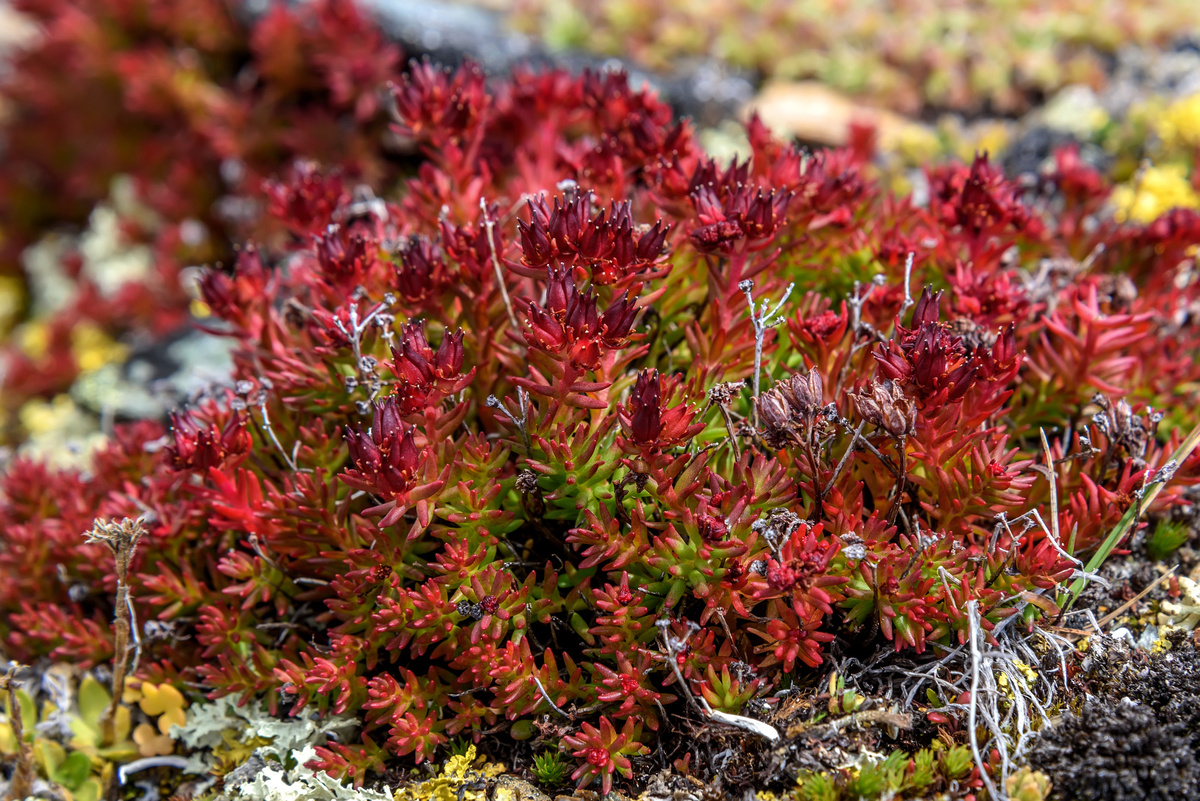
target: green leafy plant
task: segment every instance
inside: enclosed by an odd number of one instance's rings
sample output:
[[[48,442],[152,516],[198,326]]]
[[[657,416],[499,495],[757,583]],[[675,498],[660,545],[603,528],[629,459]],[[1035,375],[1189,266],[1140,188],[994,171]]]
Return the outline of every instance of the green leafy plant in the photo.
[[[570,767],[560,757],[557,753],[548,751],[540,754],[534,758],[533,773],[539,783],[544,787],[552,788],[565,784],[570,772]]]
[[[859,766],[838,772],[804,774],[798,779],[795,794],[796,801],[875,801],[879,799],[912,799],[932,797],[952,786],[964,789],[981,786],[976,775],[972,776],[972,756],[969,748],[964,746],[947,746],[939,741],[932,746],[910,755],[897,749],[881,760],[869,761],[864,758]]]
[[[1159,561],[1167,559],[1184,544],[1188,541],[1191,533],[1191,527],[1187,521],[1160,521],[1155,527],[1153,532],[1148,538],[1146,543],[1147,553],[1152,560]]]

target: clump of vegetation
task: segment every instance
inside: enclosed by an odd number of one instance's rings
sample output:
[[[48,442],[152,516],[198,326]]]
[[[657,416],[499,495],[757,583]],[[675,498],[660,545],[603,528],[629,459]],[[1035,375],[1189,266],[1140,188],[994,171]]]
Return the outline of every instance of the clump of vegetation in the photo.
[[[1108,214],[1109,182],[1065,149],[1034,185],[1007,179],[986,157],[929,170],[926,205],[881,189],[863,148],[808,152],[777,141],[751,119],[746,160],[715,162],[662,101],[615,73],[522,72],[491,87],[474,64],[450,71],[418,62],[391,89],[396,134],[420,149],[422,161],[399,195],[380,200],[310,162],[266,186],[267,228],[287,234],[242,247],[234,264],[204,270],[196,289],[203,330],[234,343],[233,376],[163,422],[120,424],[86,467],[61,469],[20,457],[0,479],[0,641],[16,659],[70,661],[83,671],[138,655],[102,746],[112,745],[129,704],[211,758],[208,769],[256,799],[346,795],[413,767],[447,760],[419,797],[481,792],[496,769],[477,760],[476,748],[539,779],[610,791],[670,768],[733,790],[762,782],[805,799],[1044,791],[1044,781],[1015,764],[1063,690],[1029,643],[1067,660],[1055,630],[1098,565],[1143,525],[1195,513],[1186,491],[1200,481],[1196,409],[1200,348],[1199,213],[1175,208],[1145,223]],[[912,738],[880,760],[812,771],[787,760],[818,733],[834,737],[853,723]],[[904,709],[884,709],[850,680],[845,666],[889,654],[907,658]],[[799,722],[791,712],[818,688],[822,719]],[[139,532],[135,550],[81,532]],[[257,752],[261,770],[251,778],[233,772]],[[306,730],[286,738],[278,716]]]

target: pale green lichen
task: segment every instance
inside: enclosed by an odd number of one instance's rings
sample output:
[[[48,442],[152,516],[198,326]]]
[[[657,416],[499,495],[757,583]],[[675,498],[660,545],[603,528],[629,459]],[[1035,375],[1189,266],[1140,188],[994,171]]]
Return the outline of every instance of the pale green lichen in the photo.
[[[268,764],[251,779],[240,784],[232,790],[231,797],[251,801],[392,801],[390,796],[381,792],[344,785],[337,779],[321,771],[313,771],[305,765],[317,757],[313,746],[306,746],[291,754],[296,763],[295,768],[287,769],[278,764]],[[268,746],[262,750],[273,750],[274,746]]]
[[[292,757],[303,763],[314,758],[311,753],[301,761],[299,754],[325,743],[331,735],[344,740],[357,725],[353,718],[346,716],[333,716],[320,720],[307,716],[283,719],[271,716],[257,702],[239,706],[233,698],[225,697],[210,703],[194,705],[189,709],[186,726],[172,726],[168,734],[195,752],[189,761],[188,773],[207,774],[212,772],[222,751],[228,751],[231,743],[252,747],[250,752],[284,761]]]

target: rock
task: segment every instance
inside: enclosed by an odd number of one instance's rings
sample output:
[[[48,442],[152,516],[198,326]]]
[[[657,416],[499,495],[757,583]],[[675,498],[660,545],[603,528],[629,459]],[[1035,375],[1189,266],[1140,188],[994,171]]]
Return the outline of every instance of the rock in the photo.
[[[527,781],[507,775],[497,777],[491,787],[489,794],[490,801],[550,801],[549,796]]]
[[[662,771],[651,778],[638,801],[701,801],[705,796],[706,784],[692,776],[684,776],[668,771]]]
[[[821,145],[840,146],[848,143],[851,123],[872,124],[876,129],[880,146],[888,150],[909,124],[904,118],[892,112],[860,103],[818,82],[804,81],[799,82],[773,82],[766,85],[749,105],[746,111],[757,113],[772,133],[785,139],[794,138]]]
[[[244,783],[251,781],[266,767],[266,761],[256,752],[251,754],[247,760],[224,776],[224,787],[226,791],[232,790]]]
[[[655,73],[621,59],[576,52],[558,52],[510,27],[508,5],[500,2],[470,5],[442,0],[360,0],[361,6],[373,15],[386,35],[403,46],[407,57],[429,57],[432,61],[453,66],[472,59],[489,75],[508,75],[518,67],[538,69],[563,68],[575,73],[588,69],[600,70],[625,69],[630,75],[632,86],[650,86],[680,114],[694,118],[701,126],[712,126],[734,115],[753,95],[754,87],[748,74],[714,59],[686,59],[676,63],[668,73]],[[251,15],[264,13],[267,5],[260,0],[243,0],[243,8]]]

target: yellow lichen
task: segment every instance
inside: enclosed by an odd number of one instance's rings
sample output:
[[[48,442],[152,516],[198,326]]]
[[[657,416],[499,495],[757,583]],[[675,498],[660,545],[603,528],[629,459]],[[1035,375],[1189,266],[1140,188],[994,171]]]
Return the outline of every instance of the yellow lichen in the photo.
[[[80,370],[85,373],[94,371],[114,362],[122,362],[128,357],[128,347],[114,341],[99,327],[90,323],[80,323],[71,330],[71,341],[72,353]]]
[[[1200,198],[1189,182],[1186,165],[1178,164],[1145,167],[1129,184],[1116,187],[1111,196],[1115,218],[1120,222],[1129,221],[1147,224],[1172,208],[1200,208]]]
[[[472,767],[477,760],[475,747],[471,744],[465,754],[450,757],[443,767],[441,775],[417,784],[397,790],[394,797],[397,801],[484,801],[487,781],[503,772],[504,766],[487,762],[478,767]]]
[[[30,321],[19,326],[13,333],[13,338],[20,352],[34,360],[40,359],[48,352],[50,341],[49,326],[43,321]]]
[[[926,163],[932,161],[942,153],[942,143],[935,131],[927,126],[914,123],[903,125],[897,132],[895,142],[895,149],[905,164],[912,166]]]
[[[169,737],[160,733],[155,727],[147,723],[140,723],[133,731],[132,738],[138,746],[139,754],[144,757],[168,755],[174,753],[174,741]]]
[[[33,437],[50,434],[74,426],[80,413],[78,408],[68,395],[61,394],[48,401],[37,399],[25,403],[18,412],[18,417],[23,428]]]
[[[1165,147],[1171,149],[1182,147],[1200,147],[1200,93],[1196,93],[1173,103],[1166,108],[1158,121],[1157,132]]]
[[[0,332],[7,332],[18,319],[25,301],[25,296],[23,283],[19,278],[12,276],[1,276],[0,281]]]

